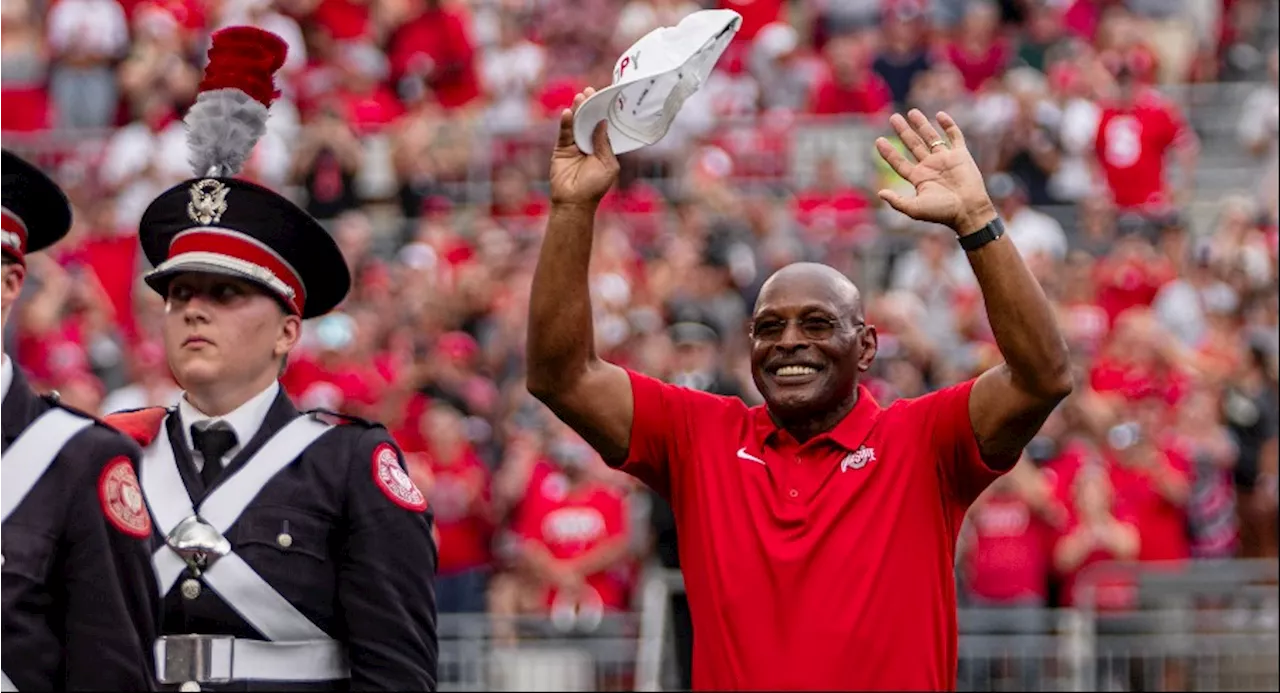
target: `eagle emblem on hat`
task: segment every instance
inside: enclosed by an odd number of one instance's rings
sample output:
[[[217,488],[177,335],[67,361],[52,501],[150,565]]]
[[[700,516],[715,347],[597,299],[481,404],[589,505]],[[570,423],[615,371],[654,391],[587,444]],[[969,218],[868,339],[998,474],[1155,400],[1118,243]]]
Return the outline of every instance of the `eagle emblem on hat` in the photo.
[[[227,210],[226,199],[229,189],[219,181],[211,179],[204,179],[191,186],[190,191],[191,200],[188,204],[187,211],[190,218],[197,223],[204,225],[219,223],[221,217]]]

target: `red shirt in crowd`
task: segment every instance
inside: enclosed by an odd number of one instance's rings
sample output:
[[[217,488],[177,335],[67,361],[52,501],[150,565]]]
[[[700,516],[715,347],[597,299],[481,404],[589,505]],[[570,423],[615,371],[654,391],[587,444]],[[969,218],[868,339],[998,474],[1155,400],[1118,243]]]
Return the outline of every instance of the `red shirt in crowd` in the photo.
[[[1153,90],[1142,88],[1130,105],[1112,104],[1104,106],[1099,121],[1095,143],[1096,155],[1117,206],[1122,209],[1133,209],[1168,204],[1169,198],[1165,175],[1165,156],[1177,142],[1193,136],[1177,107]]]
[[[1186,483],[1191,483],[1191,469],[1187,460],[1166,448],[1149,450],[1155,458],[1149,461],[1150,468],[1138,468],[1115,463],[1111,465],[1111,481],[1116,498],[1122,499],[1132,513],[1141,538],[1138,560],[1159,561],[1182,560],[1190,557],[1186,507],[1173,504],[1159,492],[1155,476],[1161,468]]]
[[[340,41],[357,39],[371,35],[371,3],[348,0],[322,0],[309,17],[310,21],[325,30],[333,40]]]
[[[797,223],[805,230],[834,229],[841,234],[855,235],[860,224],[869,220],[872,208],[864,194],[855,187],[844,187],[830,190],[821,190],[813,189],[799,192],[793,200],[791,206],[793,215]]]
[[[488,469],[469,446],[453,464],[444,464],[429,452],[423,455],[424,461],[431,471],[432,484],[429,498],[439,536],[439,575],[446,576],[489,565],[491,561],[491,544],[494,528],[487,515],[487,507],[491,500],[490,474]]]
[[[458,11],[442,8],[425,12],[401,27],[391,38],[388,54],[393,80],[397,81],[406,74],[418,74],[424,77],[431,92],[442,108],[452,109],[464,106],[480,97],[481,91],[475,63],[475,50],[463,16]]]
[[[1047,596],[1047,582],[1050,569],[1050,550],[1051,528],[1016,494],[1006,492],[994,495],[972,508],[968,516],[972,533],[972,545],[965,558],[966,584],[969,592],[985,600],[997,602],[1043,601]]]
[[[79,264],[88,267],[96,277],[113,311],[116,324],[125,335],[132,339],[136,334],[133,306],[133,289],[135,285],[137,259],[140,249],[137,235],[130,233],[114,233],[87,237],[77,246],[60,255],[59,262],[65,266]]]
[[[740,14],[742,18],[742,23],[735,39],[745,43],[750,42],[763,27],[782,19],[786,0],[720,0],[718,8],[733,10]]]
[[[1186,509],[1169,502],[1157,489],[1153,471],[1123,464],[1114,456],[1121,453],[1110,451],[1086,451],[1076,446],[1052,464],[1050,477],[1054,482],[1058,497],[1069,504],[1075,479],[1081,467],[1091,460],[1101,461],[1106,466],[1116,505],[1137,528],[1141,539],[1138,560],[1180,560],[1190,556]],[[1157,455],[1150,463],[1152,467],[1164,466],[1173,474],[1190,484],[1191,470],[1189,462],[1168,446],[1145,453]]]
[[[573,559],[586,554],[607,541],[628,536],[629,522],[623,497],[615,488],[588,478],[573,486],[562,472],[549,470],[531,475],[530,485],[512,528],[521,538],[542,544],[554,558],[561,560]],[[618,566],[586,577],[587,594],[593,599],[597,595],[604,610],[626,610],[629,606],[630,573],[625,565]],[[549,610],[557,604],[558,592],[550,587],[544,595],[544,604]]]
[[[647,483],[671,502],[680,539],[680,556],[695,632],[693,673],[695,689],[950,689],[955,686],[957,639],[954,563],[956,537],[966,508],[1000,474],[984,466],[967,411],[972,381],[882,409],[863,385],[855,409],[832,431],[801,445],[774,424],[765,407],[748,408],[742,401],[681,388],[632,372],[634,411],[629,457],[620,468]]]
[[[1166,261],[1134,257],[1119,258],[1105,258],[1096,264],[1093,274],[1096,287],[1097,305],[1104,310],[1112,326],[1122,313],[1131,308],[1150,306],[1162,286],[1176,276],[1173,266]]]
[[[849,84],[841,84],[832,76],[828,76],[814,86],[811,98],[810,112],[818,115],[877,114],[885,111],[892,105],[893,96],[888,86],[880,76],[866,68],[857,82]]]
[[[1118,569],[1115,573],[1095,574],[1090,579],[1094,589],[1092,603],[1098,610],[1111,611],[1132,608],[1136,595],[1136,585],[1131,573]],[[1074,569],[1061,575],[1060,600],[1062,606],[1069,607],[1076,605],[1077,588],[1081,577],[1089,567],[1099,563],[1117,560],[1112,552],[1096,546]],[[1141,530],[1132,512],[1125,505],[1117,505],[1113,510],[1113,517],[1119,522],[1137,528],[1141,536]],[[1073,510],[1063,528],[1055,537],[1054,547],[1078,528],[1081,522],[1077,513]]]
[[[943,52],[945,59],[953,65],[962,76],[966,89],[971,92],[976,92],[990,79],[1000,77],[1013,54],[1008,43],[998,40],[992,42],[980,53],[971,53],[963,44],[955,43],[947,45]]]

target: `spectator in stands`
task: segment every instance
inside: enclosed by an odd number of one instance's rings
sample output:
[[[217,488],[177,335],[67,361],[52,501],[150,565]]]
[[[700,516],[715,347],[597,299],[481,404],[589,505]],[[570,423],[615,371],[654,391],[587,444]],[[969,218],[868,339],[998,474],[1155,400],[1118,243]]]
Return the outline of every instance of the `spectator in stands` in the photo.
[[[1048,73],[1050,57],[1063,39],[1062,8],[1060,4],[1046,0],[1034,0],[1026,3],[1018,3],[1025,5],[1027,16],[1024,22],[1025,31],[1017,43],[1016,52],[1016,62],[1041,72]]]
[[[519,538],[519,564],[538,582],[542,612],[550,617],[552,625],[562,632],[598,629],[605,613],[629,608],[629,515],[622,493],[601,478],[603,464],[593,450],[564,424],[553,424],[547,453],[551,467],[531,477],[526,499],[514,526]]]
[[[686,16],[702,8],[692,0],[627,0],[623,5],[617,20],[617,27],[613,39],[613,49],[620,54],[641,37],[658,28],[675,26]]]
[[[1236,462],[1238,450],[1227,429],[1221,422],[1220,409],[1215,392],[1208,387],[1202,386],[1190,392],[1176,412],[1176,420],[1170,432],[1167,448],[1169,454],[1188,461],[1192,480],[1187,512],[1192,556],[1198,558],[1227,559],[1237,555],[1239,534],[1235,487],[1232,480],[1232,468]]]
[[[9,0],[2,5],[0,27],[0,89],[5,107],[0,113],[0,124],[5,132],[25,132],[45,130],[52,125],[47,81],[50,57],[38,19],[34,0]]]
[[[1131,560],[1137,557],[1141,543],[1139,531],[1130,513],[1118,501],[1105,468],[1096,464],[1086,464],[1075,476],[1070,485],[1072,501],[1066,523],[1054,541],[1053,556],[1054,568],[1062,578],[1061,599],[1063,606],[1073,606],[1084,596],[1077,588],[1081,574],[1090,566],[1106,561]],[[1092,602],[1098,610],[1117,610],[1129,608],[1133,603],[1132,582],[1122,577],[1100,578],[1091,583]]]
[[[186,38],[182,27],[171,13],[156,4],[146,3],[136,9],[133,18],[133,38],[128,55],[118,69],[118,80],[124,101],[131,114],[145,114],[148,108],[148,101],[155,96],[171,105],[184,104],[194,99],[201,74],[186,51]]]
[[[953,65],[962,75],[965,88],[972,94],[982,90],[989,80],[1001,78],[1013,56],[1012,48],[1000,32],[1000,10],[993,0],[973,0],[967,4],[963,19],[953,41],[946,45],[942,52],[943,57]]]
[[[743,397],[743,388],[730,373],[726,371],[719,336],[715,329],[703,323],[690,321],[673,324],[668,332],[674,349],[669,382],[701,391],[721,395]]]
[[[291,178],[306,189],[306,212],[322,221],[332,219],[360,205],[355,186],[356,176],[363,162],[363,147],[351,125],[345,119],[341,103],[330,101],[316,118],[304,126],[295,152]]]
[[[1238,300],[1236,293],[1232,287],[1218,278],[1212,268],[1209,246],[1200,243],[1191,252],[1191,259],[1182,275],[1165,283],[1155,297],[1152,307],[1161,324],[1188,348],[1197,348],[1206,337],[1209,326],[1209,313],[1225,308],[1233,308]]]
[[[794,112],[803,112],[808,106],[810,95],[820,67],[801,47],[799,33],[789,23],[775,22],[764,27],[757,35],[751,47],[748,60],[750,71],[760,89],[760,106],[761,110],[781,109]]]
[[[135,120],[112,133],[107,142],[99,177],[108,192],[116,196],[116,212],[115,225],[122,228],[136,228],[147,205],[156,196],[188,173],[185,126],[179,118],[172,99],[168,91],[154,90],[143,93],[132,114]]]
[[[1187,535],[1188,519],[1187,507],[1191,491],[1191,471],[1188,459],[1171,453],[1167,446],[1168,404],[1154,397],[1147,397],[1130,404],[1126,413],[1131,419],[1118,421],[1108,432],[1106,453],[1112,485],[1116,495],[1132,514],[1142,541],[1137,558],[1144,561],[1178,561],[1188,559],[1190,552]]]
[[[957,552],[962,571],[966,606],[984,610],[968,632],[992,634],[1033,635],[1043,633],[1050,625],[1046,620],[1047,592],[1052,565],[1050,547],[1053,534],[1066,520],[1066,510],[1053,496],[1051,486],[1031,460],[1024,457],[1009,473],[995,482],[975,501],[966,515]],[[986,662],[975,662],[968,667],[964,677],[970,690],[989,690],[991,674]],[[1040,686],[1035,666],[1023,662],[1017,669],[1019,685],[1027,690],[1038,690]]]
[[[429,496],[439,534],[439,566],[436,580],[437,600],[440,613],[482,613],[486,611],[487,582],[492,558],[490,554],[493,530],[493,518],[490,502],[490,473],[466,437],[462,414],[445,402],[433,402],[421,417],[422,433],[429,446],[418,463],[428,466],[433,486]]]
[[[1232,468],[1240,518],[1242,554],[1247,557],[1273,557],[1277,556],[1276,523],[1277,493],[1277,430],[1280,426],[1280,399],[1276,384],[1277,372],[1275,356],[1254,345],[1250,350],[1249,357],[1225,389],[1222,401],[1222,414],[1238,446],[1238,454]]]
[[[1280,184],[1280,48],[1272,47],[1267,60],[1268,82],[1259,86],[1251,92],[1241,109],[1238,127],[1238,136],[1241,144],[1257,159],[1268,162],[1265,174],[1260,179],[1255,193],[1266,219],[1275,227],[1278,218],[1277,205],[1280,194],[1277,189]]]
[[[461,10],[440,0],[421,0],[419,12],[395,30],[388,42],[387,53],[390,64],[390,77],[402,100],[411,103],[423,98],[434,101],[445,110],[463,109],[481,97],[474,44]]]
[[[834,38],[828,42],[823,51],[830,73],[814,85],[808,111],[817,115],[864,115],[870,117],[881,116],[887,113],[893,102],[893,95],[885,81],[872,69],[874,33],[866,30]]]
[[[880,50],[873,63],[873,69],[882,78],[892,94],[895,109],[904,110],[913,105],[908,101],[912,86],[918,76],[930,70],[933,60],[926,43],[928,23],[927,18],[920,6],[911,2],[891,3],[884,11],[884,19],[881,29],[884,35]]]
[[[988,186],[989,193],[1006,223],[1007,232],[1034,271],[1062,261],[1066,257],[1068,246],[1067,239],[1060,223],[1052,217],[1036,209],[1022,180],[1010,174],[1001,173],[991,177]],[[1036,272],[1038,276],[1043,272]]]
[[[489,131],[499,135],[512,134],[524,131],[534,122],[537,114],[534,109],[533,96],[539,92],[546,72],[546,50],[528,37],[529,25],[527,15],[504,13],[500,18],[499,42],[483,54],[480,60],[479,68],[487,103],[485,118]]]
[[[61,127],[72,129],[106,128],[115,122],[117,100],[119,92],[113,68],[115,61],[124,56],[129,46],[128,24],[123,9],[117,0],[59,0],[51,5],[47,19],[47,38],[52,60],[50,92]]]
[[[340,82],[332,97],[336,106],[341,108],[341,118],[359,135],[378,134],[402,115],[404,109],[394,93],[386,84],[388,69],[387,61],[380,48],[370,40],[343,42],[338,48]]]
[[[1102,105],[1095,144],[1095,153],[1114,202],[1122,210],[1148,214],[1160,211],[1175,203],[1186,201],[1193,188],[1198,149],[1198,138],[1187,125],[1181,112],[1172,102],[1140,83],[1139,66],[1129,57],[1113,56],[1109,66],[1114,73],[1115,89]],[[1166,171],[1166,157],[1175,153],[1180,180],[1178,189],[1171,187]]]

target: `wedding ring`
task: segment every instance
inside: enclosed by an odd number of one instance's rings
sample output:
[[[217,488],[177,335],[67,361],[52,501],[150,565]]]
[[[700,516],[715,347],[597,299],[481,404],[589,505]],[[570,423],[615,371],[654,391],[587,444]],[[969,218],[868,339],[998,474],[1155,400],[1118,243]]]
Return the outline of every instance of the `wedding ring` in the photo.
[[[948,148],[948,141],[941,139],[932,142],[928,145],[931,152],[936,150],[938,147]]]

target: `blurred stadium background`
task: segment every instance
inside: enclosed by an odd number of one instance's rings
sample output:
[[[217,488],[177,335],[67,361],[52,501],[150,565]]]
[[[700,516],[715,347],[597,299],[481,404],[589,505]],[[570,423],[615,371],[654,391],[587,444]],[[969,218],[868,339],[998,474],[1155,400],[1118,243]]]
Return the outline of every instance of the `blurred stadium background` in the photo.
[[[1054,301],[1075,360],[1078,385],[1011,475],[976,502],[961,533],[956,575],[961,607],[960,686],[967,690],[1277,690],[1277,4],[1271,0],[36,0],[2,0],[2,144],[53,172],[75,203],[75,229],[52,253],[29,258],[31,275],[4,344],[35,383],[92,412],[168,403],[175,397],[158,337],[161,302],[141,284],[136,222],[148,201],[188,175],[181,117],[195,92],[210,31],[250,23],[279,33],[291,46],[269,128],[244,175],[292,195],[335,234],[355,273],[355,289],[340,313],[312,322],[283,379],[296,402],[383,420],[399,439],[440,523],[441,678],[447,690],[653,690],[685,687],[688,628],[669,507],[611,470],[524,392],[522,362],[528,287],[546,212],[545,168],[556,115],[580,88],[607,84],[615,57],[639,35],[702,7],[732,7],[745,17],[738,39],[661,144],[625,157],[621,183],[604,202],[592,275],[599,349],[610,358],[677,383],[758,401],[746,364],[744,322],[761,282],[775,268],[800,258],[832,263],[861,285],[882,344],[870,384],[882,405],[972,377],[998,359],[971,271],[947,231],[914,225],[878,204],[874,190],[903,183],[875,159],[871,144],[895,109],[949,110],[966,130],[1015,241]],[[1073,549],[1093,525],[1118,521],[1138,527],[1142,550],[1130,558]],[[599,575],[576,575],[569,561],[590,551],[613,551],[616,562]],[[548,551],[563,563],[549,574],[528,569],[527,551]]]

